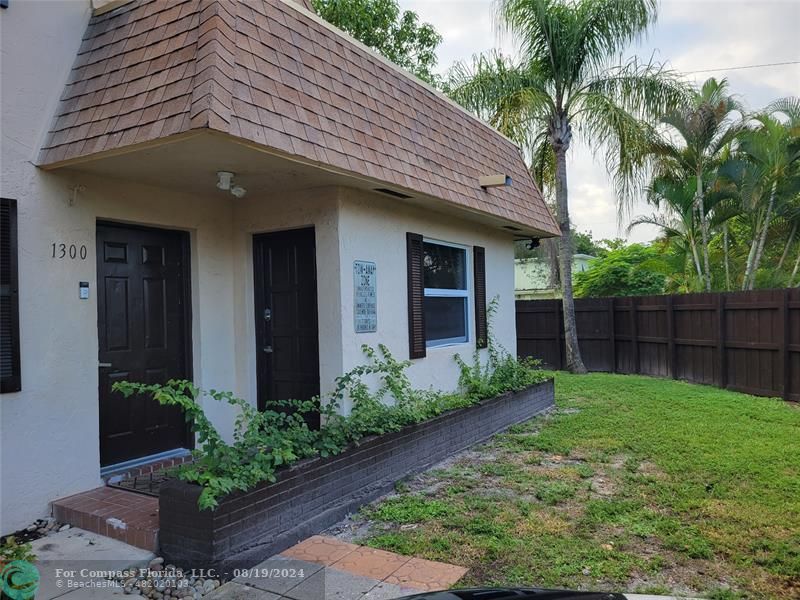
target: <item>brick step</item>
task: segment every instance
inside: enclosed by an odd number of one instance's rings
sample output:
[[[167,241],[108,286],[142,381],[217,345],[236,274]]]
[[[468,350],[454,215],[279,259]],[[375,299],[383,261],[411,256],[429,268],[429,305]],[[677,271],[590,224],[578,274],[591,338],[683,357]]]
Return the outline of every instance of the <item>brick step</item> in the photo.
[[[58,521],[115,539],[146,550],[157,552],[159,523],[157,498],[113,488],[101,487],[89,491],[53,501],[51,507],[53,517]]]

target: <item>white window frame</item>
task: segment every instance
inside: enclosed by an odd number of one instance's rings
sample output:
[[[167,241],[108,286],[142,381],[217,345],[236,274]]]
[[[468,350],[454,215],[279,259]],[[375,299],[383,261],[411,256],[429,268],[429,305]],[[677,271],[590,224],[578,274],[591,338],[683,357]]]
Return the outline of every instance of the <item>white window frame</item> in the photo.
[[[471,337],[470,310],[472,281],[471,260],[470,253],[467,246],[435,239],[424,237],[423,244],[427,243],[437,245],[450,247],[458,249],[464,252],[465,283],[466,289],[428,288],[424,288],[424,297],[456,297],[465,298],[464,307],[465,336],[432,340],[426,339],[426,347],[430,348],[451,346],[469,343]]]

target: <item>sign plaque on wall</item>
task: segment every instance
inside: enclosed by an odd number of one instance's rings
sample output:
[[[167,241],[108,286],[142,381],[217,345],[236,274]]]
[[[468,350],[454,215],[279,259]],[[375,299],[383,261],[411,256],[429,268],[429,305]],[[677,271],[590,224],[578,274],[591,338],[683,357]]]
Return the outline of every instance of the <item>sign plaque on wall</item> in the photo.
[[[377,332],[377,271],[375,262],[361,261],[354,261],[353,265],[354,287],[354,327],[356,333]]]

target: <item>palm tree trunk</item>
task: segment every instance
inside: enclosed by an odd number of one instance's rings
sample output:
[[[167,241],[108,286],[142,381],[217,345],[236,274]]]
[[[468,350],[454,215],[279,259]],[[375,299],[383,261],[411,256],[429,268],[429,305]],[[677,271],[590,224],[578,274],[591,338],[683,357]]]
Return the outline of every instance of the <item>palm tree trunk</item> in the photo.
[[[690,240],[690,246],[695,267],[698,277],[699,281],[702,282],[704,277],[697,249],[696,242],[693,237]]]
[[[798,251],[798,255],[794,265],[794,267],[789,279],[788,287],[792,287],[794,285],[794,281],[797,274],[800,269],[800,251]]]
[[[785,261],[788,256],[790,249],[795,237],[797,230],[798,224],[795,220],[788,239],[781,257],[777,266],[777,270],[780,271],[782,268]]]
[[[726,282],[726,291],[730,291],[731,289],[730,269],[729,254],[729,238],[728,225],[727,221],[723,223],[723,235],[724,257],[725,276]]]
[[[565,341],[566,369],[574,373],[586,373],[587,371],[581,357],[578,341],[572,282],[573,244],[568,206],[566,155],[572,135],[570,126],[565,115],[557,115],[552,119],[549,132],[556,159],[556,210],[561,234],[560,247],[560,263]]]
[[[762,258],[768,232],[772,216],[776,193],[777,183],[773,182],[765,220],[761,232],[756,253],[750,275],[748,290],[754,289],[757,271],[759,267]]]
[[[707,292],[711,292],[711,278],[710,263],[708,245],[708,239],[709,235],[707,218],[705,213],[703,193],[702,176],[702,171],[696,175],[697,188],[695,201],[701,225],[702,243],[702,248],[705,273],[704,277],[705,287]]]
[[[747,290],[755,256],[758,242],[758,226],[756,226],[753,239],[751,241],[750,248],[746,263],[745,271],[742,282],[742,290]]]

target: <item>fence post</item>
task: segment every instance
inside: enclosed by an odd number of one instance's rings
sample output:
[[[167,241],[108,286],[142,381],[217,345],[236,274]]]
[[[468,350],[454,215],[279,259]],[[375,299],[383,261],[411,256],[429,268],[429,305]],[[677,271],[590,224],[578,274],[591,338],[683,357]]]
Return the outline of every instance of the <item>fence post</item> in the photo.
[[[668,347],[670,375],[672,379],[677,379],[677,358],[675,336],[674,310],[673,295],[666,296],[666,319],[667,325]]]
[[[726,296],[722,293],[717,294],[717,325],[718,329],[717,342],[717,346],[719,378],[719,388],[726,389],[728,384],[727,379],[726,333],[725,319],[726,315]]]
[[[639,299],[638,297],[631,297],[631,332],[634,370],[634,374],[640,374],[640,363],[638,341],[638,325],[637,310]]]
[[[610,349],[611,372],[615,374],[617,370],[616,363],[616,349],[615,326],[615,298],[613,297],[607,298],[608,304],[609,341]]]
[[[783,391],[782,396],[784,400],[789,401],[790,377],[789,333],[789,288],[783,289],[782,299],[780,322],[783,324],[782,328],[781,351],[783,378]]]
[[[561,300],[554,300],[555,324],[555,342],[557,361],[557,365],[554,365],[557,370],[563,370],[564,366],[564,360],[562,357],[561,331],[563,326],[563,320],[561,317]]]

